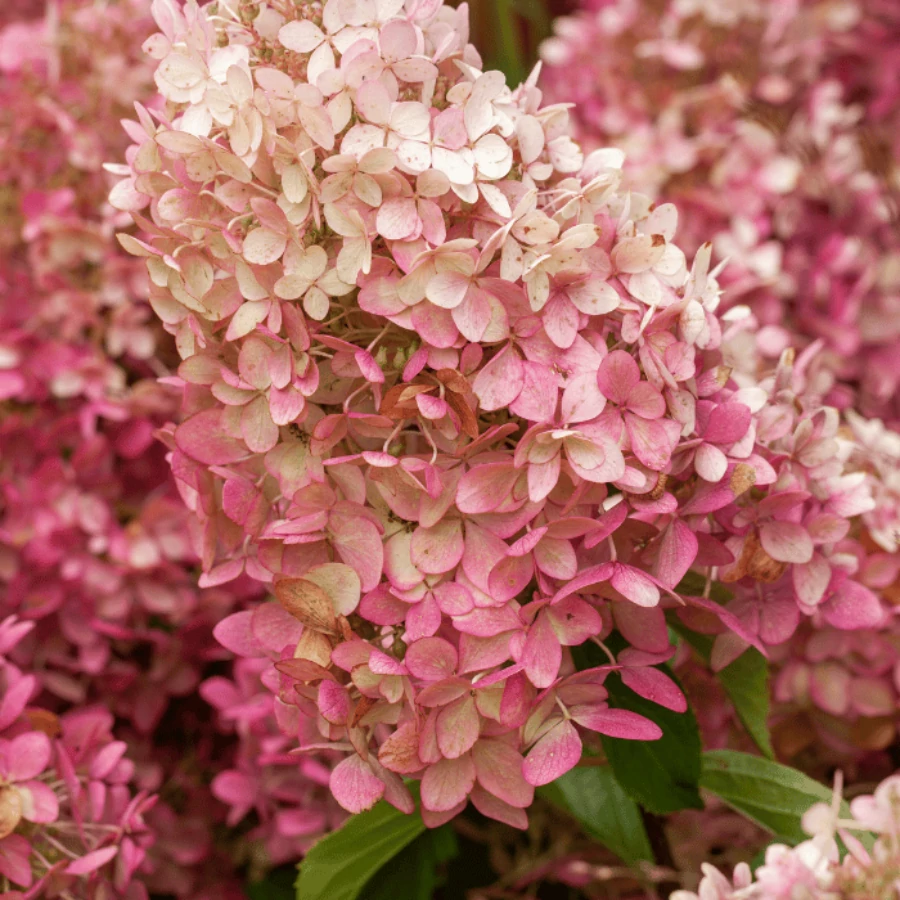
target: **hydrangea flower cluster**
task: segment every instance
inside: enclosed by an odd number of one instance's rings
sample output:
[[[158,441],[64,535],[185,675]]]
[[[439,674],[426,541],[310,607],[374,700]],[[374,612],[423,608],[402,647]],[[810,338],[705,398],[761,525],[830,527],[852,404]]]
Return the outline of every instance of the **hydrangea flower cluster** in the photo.
[[[419,779],[425,821],[436,826],[472,803],[487,816],[524,828],[534,789],[574,767],[592,733],[652,741],[660,731],[649,719],[609,706],[604,680],[614,671],[636,692],[674,710],[685,709],[684,696],[655,665],[672,656],[665,611],[717,637],[715,660],[723,665],[748,646],[783,642],[807,615],[841,630],[874,627],[887,615],[857,557],[842,548],[854,520],[873,509],[871,477],[848,462],[835,409],[821,407],[806,389],[809,358],[786,351],[775,373],[756,383],[722,352],[723,329],[748,333],[738,317],[722,321],[710,244],[701,244],[690,267],[675,242],[676,208],[621,190],[623,154],[602,148],[586,156],[568,134],[566,105],[543,107],[534,76],[513,92],[467,42],[466,12],[432,0],[340,0],[269,5],[154,1],[159,33],[147,41],[165,107],[139,112],[112,205],[133,215],[142,237],[120,236],[123,247],[148,262],[151,306],[177,341],[185,419],[165,432],[180,492],[198,519],[203,587],[219,586],[245,574],[270,586],[277,600],[226,617],[215,634],[228,649],[252,662],[275,699],[278,723],[301,749],[329,748],[347,754],[329,778],[336,799],[351,813],[383,798],[404,811],[414,807],[403,778]],[[590,640],[605,650],[609,664],[577,672],[569,649]],[[735,587],[730,609],[709,597],[714,580]],[[707,584],[696,596],[676,589],[691,569]],[[603,641],[615,628],[628,645],[615,655]]]
[[[543,87],[552,100],[574,102],[577,132],[587,146],[614,144],[628,152],[632,182],[660,201],[674,201],[692,225],[686,246],[712,239],[718,257],[730,259],[722,278],[729,302],[750,304],[760,321],[756,350],[771,361],[788,345],[822,341],[824,349],[809,371],[816,390],[829,404],[898,423],[900,254],[897,221],[900,97],[896,71],[900,50],[900,11],[891,0],[740,0],[723,4],[686,0],[650,4],[637,0],[585,0],[582,12],[556,22],[556,36],[545,43]]]
[[[190,540],[191,518],[180,501],[154,430],[178,414],[179,392],[157,381],[177,356],[146,304],[145,267],[118,247],[113,235],[130,221],[105,201],[113,182],[102,164],[122,154],[128,141],[118,123],[136,99],[152,95],[152,71],[139,47],[153,27],[145,0],[120,0],[99,13],[93,2],[66,0],[42,20],[17,23],[0,31],[0,427],[0,894],[20,889],[32,895],[141,898],[147,890],[184,896],[235,889],[237,868],[250,862],[212,840],[249,816],[256,828],[244,845],[254,848],[256,870],[299,856],[314,834],[339,820],[320,763],[311,758],[302,772],[273,745],[274,700],[270,692],[257,697],[245,676],[246,695],[217,693],[215,708],[203,700],[212,670],[229,673],[228,655],[212,637],[213,625],[260,593],[249,583],[197,590],[198,561]],[[261,780],[259,805],[230,816],[229,771],[251,769]],[[185,756],[184,735],[195,732],[193,757]]]
[[[112,736],[113,716],[99,706],[73,709],[59,717],[45,708],[26,706],[37,685],[35,675],[25,675],[7,657],[35,625],[11,616],[0,623],[0,675],[4,688],[0,719],[0,879],[6,897],[25,896],[9,889],[11,885],[62,896],[124,896],[145,859],[154,835],[144,819],[158,799],[144,790],[135,790],[135,763],[127,757],[128,745]]]
[[[839,818],[840,792],[836,790],[833,805],[817,804],[804,815],[804,827],[811,838],[795,847],[773,844],[766,851],[764,863],[753,873],[747,864],[739,864],[731,881],[713,866],[703,865],[703,877],[698,892],[678,891],[671,895],[671,900],[780,900],[793,900],[800,897],[812,900],[889,900],[900,896],[900,776],[894,775],[880,783],[872,795],[858,796],[850,802],[851,819]],[[866,850],[856,835],[866,831],[877,836],[872,851]],[[850,851],[841,862],[836,836],[843,840]]]

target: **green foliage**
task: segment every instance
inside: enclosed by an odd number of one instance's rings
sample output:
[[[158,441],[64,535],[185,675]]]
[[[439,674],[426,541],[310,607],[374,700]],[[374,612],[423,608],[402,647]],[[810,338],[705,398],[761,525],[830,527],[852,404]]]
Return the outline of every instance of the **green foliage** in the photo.
[[[689,708],[684,714],[676,713],[641,697],[623,684],[617,675],[612,675],[605,681],[611,707],[629,709],[654,721],[663,730],[663,737],[656,741],[636,741],[601,736],[604,750],[617,780],[630,796],[652,813],[662,815],[686,808],[702,808],[703,804],[697,788],[701,769],[701,740],[695,716]],[[676,680],[669,670],[662,666],[666,674]]]
[[[774,750],[772,746],[768,726],[770,705],[769,676],[768,663],[759,651],[751,647],[733,662],[719,672],[718,677],[732,702],[741,721],[748,733],[762,752],[770,759],[774,759]]]
[[[572,815],[582,826],[586,834],[602,843],[631,866],[641,861],[653,862],[653,854],[638,806],[620,785],[609,767],[591,766],[572,770],[551,784],[539,789],[538,793],[550,802]]]
[[[768,727],[770,704],[769,677],[768,663],[759,651],[751,647],[716,675],[731,701],[742,724],[759,749],[770,759],[775,758]],[[710,660],[713,640],[709,636],[696,633],[686,628],[676,619],[670,622],[674,630],[692,646],[707,664]]]
[[[351,818],[338,830],[325,837],[313,846],[300,865],[296,889],[297,900],[356,900],[359,896],[369,900],[369,895],[361,893],[373,877],[385,866],[394,860],[427,830],[419,814],[405,815],[383,801],[370,810]],[[397,899],[415,894],[394,893]]]
[[[293,866],[286,866],[273,870],[263,880],[246,885],[246,894],[249,900],[294,900],[294,881],[297,873]]]
[[[728,750],[717,750],[704,753],[700,783],[702,787],[718,796],[731,807],[769,831],[785,843],[796,844],[808,838],[801,826],[802,815],[816,802],[831,803],[832,791],[795,769],[763,758]],[[842,816],[849,817],[849,809],[843,803]]]
[[[448,825],[438,829],[424,832],[381,869],[376,874],[367,884],[363,896],[363,900],[432,900],[436,889],[440,883],[440,866],[458,855],[458,846],[454,832]]]

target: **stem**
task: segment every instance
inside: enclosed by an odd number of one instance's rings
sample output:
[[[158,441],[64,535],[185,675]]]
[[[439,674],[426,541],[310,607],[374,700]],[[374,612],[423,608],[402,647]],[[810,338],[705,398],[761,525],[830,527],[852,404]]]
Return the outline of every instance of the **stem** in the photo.
[[[645,828],[654,857],[658,865],[664,868],[677,871],[671,849],[664,828],[665,819],[641,808],[641,814]],[[675,878],[658,882],[658,887],[662,896],[667,896],[682,886]]]

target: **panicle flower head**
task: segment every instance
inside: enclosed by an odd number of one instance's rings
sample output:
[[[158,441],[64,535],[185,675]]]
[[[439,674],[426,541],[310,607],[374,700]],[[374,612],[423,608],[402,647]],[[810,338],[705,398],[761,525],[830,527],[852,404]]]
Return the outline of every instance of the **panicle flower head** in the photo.
[[[884,0],[740,0],[726,4],[697,1],[650,3],[634,0],[587,0],[576,15],[557,21],[555,36],[545,43],[542,86],[553,102],[574,102],[577,133],[588,147],[613,143],[628,152],[630,180],[658,200],[675,202],[691,224],[685,248],[710,239],[719,255],[730,259],[721,280],[729,303],[746,302],[762,324],[755,339],[756,351],[773,361],[787,345],[823,341],[823,350],[810,373],[817,393],[836,406],[880,418],[896,427],[898,420],[900,242],[897,221],[900,95],[896,72],[900,49],[898,5]]]
[[[151,305],[177,343],[184,419],[164,432],[181,495],[196,517],[204,587],[223,585],[244,574],[268,586],[276,599],[222,620],[215,635],[232,653],[260,663],[259,680],[274,696],[276,719],[296,746],[346,753],[329,780],[342,807],[359,813],[383,797],[403,811],[414,807],[403,778],[419,779],[425,822],[440,825],[472,802],[484,815],[524,828],[534,789],[574,767],[594,733],[645,741],[660,737],[654,722],[608,704],[608,676],[672,710],[685,709],[684,696],[658,666],[672,656],[666,612],[719,634],[717,658],[726,663],[744,647],[784,641],[806,615],[852,630],[881,622],[882,604],[837,549],[855,518],[873,509],[868,475],[847,469],[836,411],[822,407],[805,388],[806,359],[789,355],[762,381],[737,370],[722,346],[723,329],[743,333],[740,320],[722,320],[709,243],[700,245],[690,266],[676,243],[677,209],[621,189],[623,154],[602,148],[586,155],[568,134],[566,106],[543,106],[534,76],[512,91],[467,42],[466,8],[411,0],[337,0],[266,7],[155,0],[158,34],[147,40],[164,106],[139,109],[112,206],[132,213],[142,233],[119,237],[125,248],[148,263]],[[578,671],[569,647],[598,644],[609,663]],[[731,609],[710,598],[710,584],[721,577],[735,588]],[[245,778],[234,808],[252,805],[255,790]],[[699,590],[676,590],[690,570]]]

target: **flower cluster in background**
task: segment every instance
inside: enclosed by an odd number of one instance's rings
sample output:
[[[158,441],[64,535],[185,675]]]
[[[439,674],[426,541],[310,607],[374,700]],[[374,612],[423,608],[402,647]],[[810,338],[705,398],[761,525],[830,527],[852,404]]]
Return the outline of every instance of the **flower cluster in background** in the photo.
[[[698,892],[675,891],[670,900],[790,900],[801,897],[811,900],[887,900],[900,896],[900,777],[894,775],[880,783],[872,795],[857,796],[850,804],[851,818],[841,819],[839,807],[840,795],[836,790],[834,804],[816,804],[804,815],[804,827],[811,838],[793,848],[776,843],[766,849],[763,863],[753,873],[747,863],[736,866],[731,881],[712,865],[705,865]],[[874,846],[867,850],[860,839],[866,833],[875,836]],[[850,852],[842,859],[837,840],[840,836]]]
[[[897,424],[900,377],[900,230],[898,224],[900,89],[896,75],[900,49],[900,10],[891,0],[748,0],[721,4],[690,0],[587,0],[578,15],[556,21],[556,36],[545,43],[542,86],[554,102],[573,102],[578,136],[588,146],[620,145],[628,154],[630,183],[659,199],[675,202],[690,225],[686,246],[712,239],[718,258],[729,258],[722,280],[728,303],[748,303],[760,323],[755,352],[772,361],[788,346],[822,341],[822,349],[810,371],[815,391],[833,405]]]
[[[198,590],[199,561],[192,548],[190,518],[176,492],[155,430],[178,414],[179,393],[158,380],[178,357],[146,304],[147,274],[116,242],[115,233],[130,223],[105,200],[115,179],[102,169],[128,145],[119,123],[137,99],[152,96],[152,67],[145,62],[140,44],[152,31],[148,2],[129,0],[105,5],[69,0],[51,6],[47,16],[0,30],[0,323],[0,886],[64,896],[137,898],[151,892],[196,896],[239,890],[243,869],[255,874],[300,855],[313,837],[341,820],[327,793],[328,770],[311,758],[301,770],[280,751],[285,741],[273,736],[272,697],[242,663],[234,671],[211,632],[218,621],[260,594],[252,584]]]

